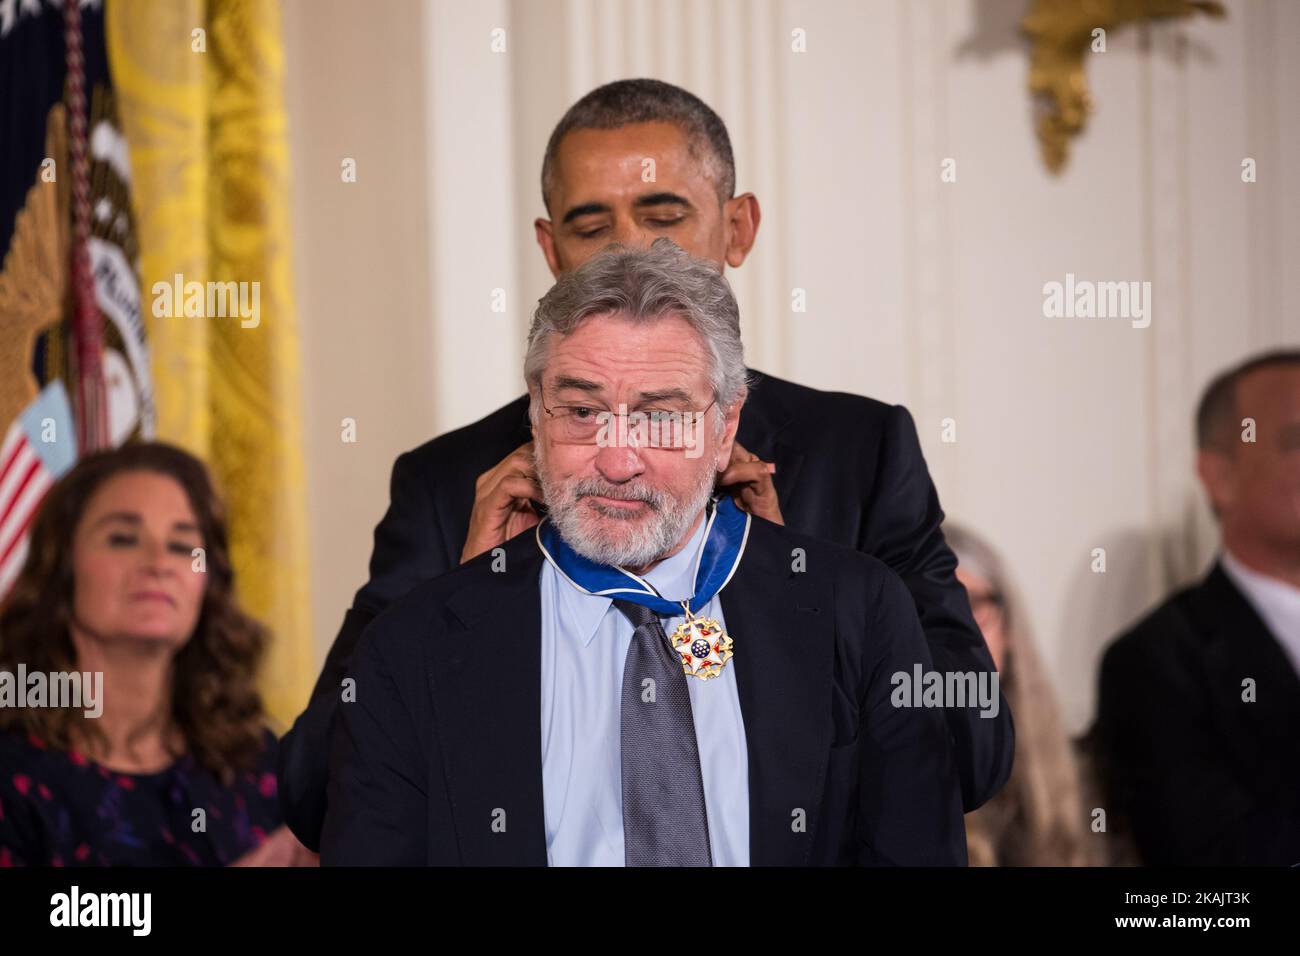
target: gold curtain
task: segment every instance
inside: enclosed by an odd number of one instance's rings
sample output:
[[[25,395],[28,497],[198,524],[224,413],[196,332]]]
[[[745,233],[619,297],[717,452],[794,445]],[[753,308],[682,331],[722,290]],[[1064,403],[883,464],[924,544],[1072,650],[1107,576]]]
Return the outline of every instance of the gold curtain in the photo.
[[[107,0],[106,26],[109,61],[131,157],[140,240],[142,302],[152,350],[159,438],[185,447],[209,463],[229,509],[232,554],[241,604],[270,627],[274,637],[261,679],[268,711],[282,730],[303,708],[314,678],[309,609],[304,475],[301,451],[300,354],[292,283],[286,121],[283,94],[284,65],[279,4],[273,0]],[[258,282],[260,287],[260,318],[256,327],[238,317],[154,317],[152,289],[157,281],[173,285],[179,273],[185,282]]]

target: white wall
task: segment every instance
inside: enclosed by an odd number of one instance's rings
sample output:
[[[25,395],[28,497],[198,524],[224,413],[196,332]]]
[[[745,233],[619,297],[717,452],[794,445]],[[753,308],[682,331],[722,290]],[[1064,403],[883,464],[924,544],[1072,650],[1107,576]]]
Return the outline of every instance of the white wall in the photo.
[[[1300,256],[1300,192],[1283,164],[1300,149],[1300,122],[1290,100],[1300,85],[1300,4],[1271,0],[1230,1],[1228,17],[1116,31],[1087,67],[1098,109],[1061,178],[1044,172],[1033,133],[1018,0],[481,0],[379,0],[362,8],[339,0],[285,0],[313,528],[315,613],[322,656],[364,571],[393,456],[441,430],[471,421],[520,392],[518,369],[529,310],[551,281],[532,239],[541,155],[551,128],[574,98],[607,79],[644,74],[680,83],[705,98],[728,121],[737,155],[739,188],[757,192],[765,217],[751,261],[729,274],[741,300],[748,357],[753,366],[818,387],[851,390],[910,407],[946,511],[992,537],[1015,572],[1072,726],[1079,730],[1091,715],[1095,661],[1102,645],[1172,583],[1197,574],[1213,550],[1213,530],[1191,475],[1190,419],[1198,391],[1215,370],[1268,345],[1300,341],[1295,263]],[[1044,319],[1042,285],[1070,273],[1097,280],[1151,280],[1155,313],[1146,330],[1120,320]],[[337,422],[356,416],[362,442],[343,446]],[[340,157],[359,158],[359,183],[339,183]],[[1090,573],[1091,549],[1107,549],[1108,573]],[[1255,157],[1260,181],[1242,184],[1240,161]],[[790,312],[792,288],[806,289],[808,313]],[[940,162],[956,159],[957,183],[940,182]],[[807,53],[790,52],[793,28],[806,30]],[[507,313],[489,310],[494,288],[506,290]],[[506,52],[490,52],[491,30],[505,29]],[[957,442],[941,442],[941,421],[956,420]]]

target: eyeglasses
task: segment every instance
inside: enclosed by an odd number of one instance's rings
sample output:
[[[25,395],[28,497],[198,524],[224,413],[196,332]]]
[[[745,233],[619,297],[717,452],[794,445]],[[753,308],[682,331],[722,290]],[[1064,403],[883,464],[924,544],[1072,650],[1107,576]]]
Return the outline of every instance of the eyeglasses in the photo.
[[[704,417],[716,403],[716,398],[701,411],[686,411],[654,408],[629,412],[623,404],[618,412],[590,405],[564,404],[551,408],[540,402],[547,415],[548,430],[554,441],[567,444],[598,445],[602,447],[627,447],[669,449],[693,448],[697,446]]]
[[[968,592],[973,615],[977,619],[977,623],[981,620],[990,622],[1004,616],[1006,612],[1006,598],[1000,591],[992,590],[983,592]]]

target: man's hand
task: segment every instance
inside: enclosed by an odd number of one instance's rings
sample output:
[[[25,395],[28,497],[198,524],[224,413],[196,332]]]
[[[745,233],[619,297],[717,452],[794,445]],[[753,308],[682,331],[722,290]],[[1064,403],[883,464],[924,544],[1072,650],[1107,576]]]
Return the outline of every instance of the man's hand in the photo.
[[[521,446],[492,468],[477,478],[475,497],[467,537],[461,557],[462,564],[538,524],[541,519],[533,504],[543,502],[532,456],[533,444],[529,442]]]
[[[276,867],[319,866],[319,856],[308,849],[299,842],[286,825],[274,830],[256,847],[229,865],[243,867]]]
[[[727,468],[716,480],[720,490],[732,496],[740,507],[748,512],[778,524],[784,524],[772,476],[775,471],[775,464],[762,461],[743,447],[739,442],[733,442],[732,455]]]

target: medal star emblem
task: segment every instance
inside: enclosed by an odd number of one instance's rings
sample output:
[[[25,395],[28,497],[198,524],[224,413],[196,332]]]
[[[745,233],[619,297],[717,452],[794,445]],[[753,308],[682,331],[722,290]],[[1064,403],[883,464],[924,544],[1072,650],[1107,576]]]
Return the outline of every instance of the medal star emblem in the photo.
[[[719,621],[707,618],[690,618],[675,629],[671,641],[674,649],[681,658],[685,675],[707,680],[718,676],[726,662],[732,658],[732,640],[723,631]]]

